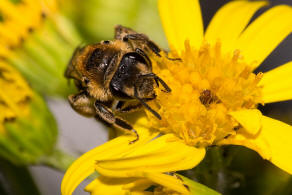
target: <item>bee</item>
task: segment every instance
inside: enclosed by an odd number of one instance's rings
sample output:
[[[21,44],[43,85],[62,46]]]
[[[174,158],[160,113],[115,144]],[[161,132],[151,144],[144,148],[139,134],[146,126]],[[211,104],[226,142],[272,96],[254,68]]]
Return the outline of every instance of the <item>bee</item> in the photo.
[[[99,118],[106,123],[120,129],[125,130],[136,135],[136,139],[129,143],[133,143],[139,139],[139,135],[127,121],[117,115],[117,113],[123,113],[132,112],[143,107],[147,109],[159,119],[162,117],[146,103],[149,101],[154,100],[156,96],[154,88],[160,84],[163,86],[165,92],[171,92],[170,87],[158,76],[152,72],[152,64],[149,56],[153,55],[160,57],[167,53],[162,50],[144,34],[138,33],[131,29],[119,25],[115,27],[115,35],[112,41],[107,40],[96,44],[91,44],[81,48],[76,49],[69,63],[65,72],[65,77],[69,79],[73,79],[79,92],[68,97],[69,103],[74,110],[83,115]]]

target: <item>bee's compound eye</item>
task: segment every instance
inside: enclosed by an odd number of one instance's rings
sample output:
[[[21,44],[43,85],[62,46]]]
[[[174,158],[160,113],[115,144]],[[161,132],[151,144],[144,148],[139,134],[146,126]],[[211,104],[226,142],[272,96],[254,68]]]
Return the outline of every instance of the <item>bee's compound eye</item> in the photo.
[[[104,44],[109,44],[111,42],[108,40],[103,41]]]

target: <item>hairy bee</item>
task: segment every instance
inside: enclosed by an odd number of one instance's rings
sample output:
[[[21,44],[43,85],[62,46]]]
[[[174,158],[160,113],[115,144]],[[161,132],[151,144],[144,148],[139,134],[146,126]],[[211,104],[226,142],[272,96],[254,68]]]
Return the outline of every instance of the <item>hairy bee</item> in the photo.
[[[137,133],[130,124],[120,117],[116,116],[117,112],[121,113],[134,111],[143,106],[156,116],[157,118],[161,119],[160,115],[149,106],[146,102],[156,98],[154,87],[160,84],[163,86],[165,92],[170,92],[171,90],[168,86],[162,79],[152,72],[152,65],[149,56],[154,55],[160,57],[165,54],[158,46],[145,35],[136,32],[131,29],[118,25],[115,29],[115,39],[111,41],[105,41],[95,44],[91,44],[81,48],[76,49],[70,62],[65,72],[65,77],[74,79],[75,84],[80,93],[68,96],[70,104],[76,111],[85,116],[94,116],[115,127],[135,133],[137,137],[133,142],[137,141],[139,137]]]

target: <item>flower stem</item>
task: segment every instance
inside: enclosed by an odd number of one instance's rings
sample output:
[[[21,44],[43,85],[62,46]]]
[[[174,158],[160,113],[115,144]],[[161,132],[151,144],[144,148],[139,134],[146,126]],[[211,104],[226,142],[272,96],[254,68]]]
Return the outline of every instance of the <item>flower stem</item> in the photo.
[[[39,163],[47,166],[60,171],[65,172],[68,168],[73,162],[75,159],[74,157],[70,155],[59,149],[55,149],[53,153],[50,155],[42,157]]]
[[[13,164],[10,162],[6,160],[0,158],[0,194],[3,195],[13,195],[11,194],[24,195],[31,194],[36,195],[40,195],[40,193],[28,169],[26,166],[21,166]]]

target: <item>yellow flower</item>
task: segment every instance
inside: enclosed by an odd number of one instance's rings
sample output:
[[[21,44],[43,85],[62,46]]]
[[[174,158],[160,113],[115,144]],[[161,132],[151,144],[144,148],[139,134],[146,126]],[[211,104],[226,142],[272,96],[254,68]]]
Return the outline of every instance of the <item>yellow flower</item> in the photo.
[[[2,21],[0,26],[1,32],[0,30],[1,51],[9,52],[9,48],[14,48],[20,45],[29,35],[32,31],[38,28],[42,25],[42,21],[45,17],[56,9],[56,1],[48,1],[46,0],[40,1],[24,0],[18,3],[14,3],[9,0],[3,0],[0,5],[0,9],[3,22]]]
[[[21,165],[26,164],[38,163],[44,155],[52,153],[57,135],[57,127],[54,119],[44,102],[39,96],[32,91],[26,82],[16,70],[0,59],[0,137],[0,154],[1,158],[4,158],[15,164]]]
[[[4,125],[5,121],[13,120],[19,115],[27,116],[29,113],[29,102],[32,97],[33,93],[27,84],[23,79],[20,74],[16,72],[13,68],[8,66],[4,61],[0,61],[0,87],[1,85],[0,92],[0,108],[1,112],[0,117],[0,134],[6,134]]]
[[[163,58],[153,58],[153,72],[161,76],[172,89],[171,95],[156,89],[157,95],[156,101],[151,102],[151,106],[161,115],[162,120],[158,120],[146,111],[147,117],[140,118],[135,127],[143,139],[132,145],[127,144],[131,136],[121,136],[85,154],[72,165],[64,176],[62,187],[62,195],[70,195],[79,183],[96,170],[102,175],[85,189],[95,194],[100,194],[99,189],[104,189],[107,193],[114,192],[110,186],[114,185],[121,194],[126,194],[125,190],[128,183],[132,186],[141,181],[154,183],[176,192],[185,193],[182,183],[177,179],[172,182],[162,182],[168,179],[159,179],[159,175],[174,179],[164,173],[192,168],[198,164],[205,155],[206,146],[230,144],[242,145],[257,151],[260,155],[288,173],[292,174],[292,147],[291,143],[292,133],[292,127],[284,123],[262,115],[256,106],[263,104],[292,99],[292,84],[291,80],[292,66],[291,61],[269,72],[256,74],[252,71],[260,65],[263,61],[292,30],[292,21],[287,19],[292,17],[292,9],[288,6],[283,5],[274,7],[267,11],[250,24],[250,20],[256,11],[268,3],[264,1],[234,1],[225,5],[216,13],[205,33],[203,29],[201,12],[198,0],[159,0],[158,4],[163,26],[171,48],[170,57],[182,59],[173,61]],[[154,139],[158,132],[166,134],[158,138]],[[158,176],[149,178],[149,173]],[[185,162],[187,166],[183,165],[181,161]],[[121,180],[117,178],[127,178]]]
[[[159,9],[164,29],[171,47],[171,55],[182,58],[182,62],[157,61],[153,71],[163,78],[173,90],[170,96],[157,90],[157,100],[154,104],[162,118],[160,122],[148,114],[151,127],[165,133],[171,133],[183,140],[186,144],[198,147],[227,144],[243,145],[256,151],[265,159],[270,161],[280,168],[291,174],[292,170],[292,153],[291,149],[292,127],[284,123],[262,115],[257,108],[258,104],[263,104],[292,99],[292,84],[290,75],[292,71],[292,61],[268,72],[255,74],[253,70],[259,66],[263,61],[292,30],[292,22],[286,18],[292,18],[292,8],[284,5],[274,7],[264,13],[248,25],[251,18],[256,11],[268,3],[264,1],[251,2],[247,1],[234,1],[223,6],[215,15],[204,33],[199,4],[196,0],[173,1],[159,0]]]
[[[68,94],[67,82],[63,75],[64,70],[74,49],[81,41],[73,26],[65,16],[60,13],[59,3],[55,0],[24,0],[20,1],[2,0],[0,6],[0,58],[18,69],[30,83],[32,87],[43,94],[56,95],[64,95]]]

